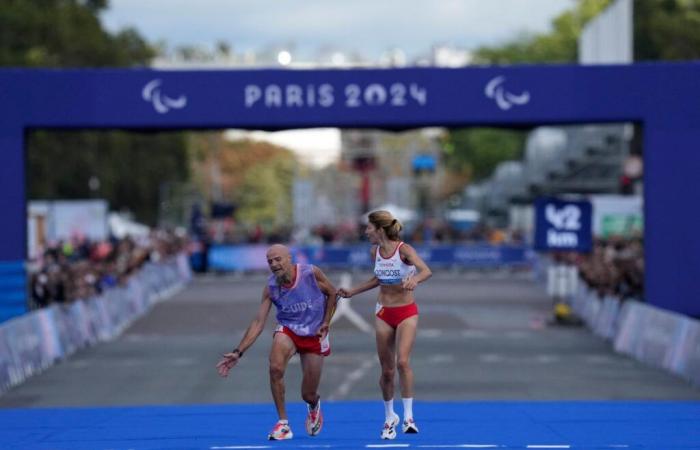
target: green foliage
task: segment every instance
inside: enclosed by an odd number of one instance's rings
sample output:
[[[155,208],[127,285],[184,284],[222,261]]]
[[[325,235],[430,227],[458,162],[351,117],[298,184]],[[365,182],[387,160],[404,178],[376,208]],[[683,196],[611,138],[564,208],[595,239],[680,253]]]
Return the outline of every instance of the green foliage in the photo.
[[[634,48],[635,60],[641,61],[658,60],[691,60],[700,58],[700,0],[642,0],[634,2]],[[613,0],[577,0],[574,7],[554,19],[550,32],[534,35],[522,35],[512,41],[501,46],[479,48],[475,52],[475,62],[482,64],[565,63],[573,63],[577,61],[578,40],[585,24],[611,4]],[[500,161],[519,157],[520,151],[512,147],[524,144],[522,133],[503,130],[482,131],[474,129],[452,130],[444,145],[448,167],[452,172],[469,173],[477,179],[489,176],[491,171]]]
[[[112,209],[127,209],[133,212],[138,220],[154,225],[157,219],[159,190],[165,183],[186,181],[188,174],[185,136],[180,133],[129,133],[122,131],[61,131],[36,131],[29,134],[27,146],[28,197],[37,199],[106,198]],[[108,6],[108,0],[0,0],[0,67],[129,67],[147,65],[155,52],[134,29],[126,29],[112,35],[102,28],[98,14]],[[87,181],[95,176],[101,184],[97,190],[91,191]]]
[[[184,135],[180,133],[129,133],[122,131],[108,131],[97,133],[73,132],[38,131],[30,133],[28,145],[31,150],[28,154],[29,178],[29,197],[34,199],[95,198],[107,198],[113,210],[131,210],[138,219],[152,225],[157,223],[159,207],[159,191],[168,183],[180,183],[188,179],[188,162],[186,152],[177,150],[185,148]],[[99,188],[92,192],[89,186],[90,177],[96,177],[99,181]]]
[[[504,160],[521,159],[525,138],[525,132],[519,131],[489,128],[468,129],[452,130],[444,143],[445,161],[448,167],[454,172],[470,174],[472,179],[478,180],[489,176],[498,164]]]
[[[610,4],[612,0],[577,0],[572,9],[563,13],[552,21],[551,30],[547,33],[532,35],[524,34],[501,46],[480,48],[475,51],[474,58],[477,64],[573,63],[577,60],[578,39],[585,24]],[[501,129],[459,129],[451,131],[444,143],[445,158],[448,169],[454,173],[467,174],[476,180],[488,177],[501,161],[521,158],[525,139],[525,132]]]
[[[578,0],[574,8],[561,14],[553,20],[551,32],[533,35],[525,34],[502,46],[490,47],[482,47],[476,50],[474,56],[476,64],[556,63],[576,62],[577,58],[578,39],[585,24],[602,11],[610,4],[612,0]]]
[[[639,1],[634,3],[634,57],[636,61],[669,60],[693,60],[700,59],[700,0],[659,0],[657,1]]]
[[[141,36],[135,31],[131,29],[124,30],[115,35],[111,35],[102,28],[98,15],[107,5],[107,0],[0,0],[0,66],[28,67],[114,67],[144,65],[154,56],[154,52]]]
[[[279,155],[269,160],[257,164],[246,171],[242,184],[236,192],[236,196],[239,209],[236,215],[239,220],[247,224],[260,224],[268,228],[283,226],[291,223],[292,215],[292,200],[291,195],[294,176],[295,162],[294,158],[286,155]]]

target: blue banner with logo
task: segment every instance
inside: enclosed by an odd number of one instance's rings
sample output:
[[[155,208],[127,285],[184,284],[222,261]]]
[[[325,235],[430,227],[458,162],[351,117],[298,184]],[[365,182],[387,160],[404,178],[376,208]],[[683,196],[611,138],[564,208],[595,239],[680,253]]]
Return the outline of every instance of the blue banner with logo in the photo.
[[[407,129],[422,127],[510,126],[527,127],[544,124],[636,122],[644,125],[645,296],[651,304],[693,316],[700,316],[700,279],[691,268],[700,267],[700,240],[691,238],[700,226],[700,211],[687,206],[700,204],[700,191],[695,182],[700,169],[700,152],[696,151],[700,136],[700,62],[580,66],[576,65],[543,65],[452,68],[412,68],[378,69],[160,71],[147,69],[63,70],[1,69],[0,76],[0,209],[4,214],[0,227],[0,265],[23,263],[27,238],[26,219],[25,141],[28,129],[55,128],[213,129],[236,128],[278,130],[298,128],[333,127]],[[9,318],[26,311],[26,295],[15,288],[0,296],[0,317]],[[555,250],[586,249],[585,237],[577,230],[551,230]]]
[[[497,246],[486,244],[472,244],[470,245],[415,245],[414,247],[423,260],[432,268],[458,268],[469,269],[526,266],[532,263],[532,250],[523,246]],[[326,246],[301,246],[292,248],[293,260],[298,263],[309,263],[328,269],[350,270],[357,268],[370,268],[372,263],[370,256],[370,245]],[[240,271],[267,270],[266,252],[268,247],[261,245],[217,245],[211,247],[208,255],[209,269],[221,271]]]
[[[538,198],[535,202],[536,215],[535,228],[535,249],[539,251],[572,251],[585,253],[590,251],[592,246],[592,229],[591,225],[592,209],[590,200],[572,201],[555,198]]]

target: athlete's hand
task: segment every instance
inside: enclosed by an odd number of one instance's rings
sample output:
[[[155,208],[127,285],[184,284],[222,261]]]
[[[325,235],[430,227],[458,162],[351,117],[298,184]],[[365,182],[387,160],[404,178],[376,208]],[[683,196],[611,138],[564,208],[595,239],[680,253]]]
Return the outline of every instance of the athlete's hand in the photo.
[[[410,276],[402,280],[402,287],[407,290],[411,291],[414,290],[418,283],[415,280],[413,276]]]
[[[318,330],[316,334],[316,336],[320,338],[321,340],[325,338],[327,335],[329,331],[329,327],[330,327],[328,323],[323,323]]]
[[[240,353],[236,352],[231,352],[223,355],[216,367],[219,375],[223,377],[227,377],[230,370],[237,364],[240,359]]]
[[[351,298],[352,296],[350,292],[344,288],[340,288],[337,292],[337,296],[343,298]]]

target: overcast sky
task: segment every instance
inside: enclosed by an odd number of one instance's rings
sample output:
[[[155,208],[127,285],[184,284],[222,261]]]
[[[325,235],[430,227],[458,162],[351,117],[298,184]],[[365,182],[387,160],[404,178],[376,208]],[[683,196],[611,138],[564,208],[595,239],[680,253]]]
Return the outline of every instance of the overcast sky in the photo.
[[[402,48],[410,58],[427,52],[433,44],[450,44],[468,49],[488,44],[496,44],[513,38],[522,32],[540,32],[547,31],[553,18],[575,4],[573,0],[273,0],[110,0],[111,8],[102,16],[106,27],[113,31],[132,25],[152,43],[163,39],[171,47],[186,44],[201,44],[209,46],[220,40],[230,43],[237,52],[248,50],[257,51],[272,47],[293,45],[303,55],[312,57],[317,50],[325,48],[357,52],[367,58],[375,58],[388,48]]]

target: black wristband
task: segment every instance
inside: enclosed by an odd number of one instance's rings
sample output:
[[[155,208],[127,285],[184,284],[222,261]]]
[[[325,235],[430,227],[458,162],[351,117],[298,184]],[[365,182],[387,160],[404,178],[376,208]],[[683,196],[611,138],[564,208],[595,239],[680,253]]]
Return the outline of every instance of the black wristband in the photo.
[[[243,352],[240,349],[236,348],[234,349],[233,349],[231,353],[238,353],[239,357],[239,358],[243,356]]]

